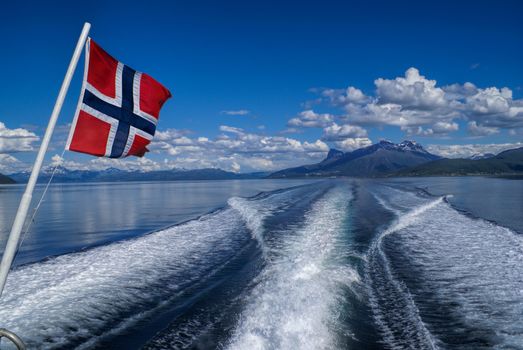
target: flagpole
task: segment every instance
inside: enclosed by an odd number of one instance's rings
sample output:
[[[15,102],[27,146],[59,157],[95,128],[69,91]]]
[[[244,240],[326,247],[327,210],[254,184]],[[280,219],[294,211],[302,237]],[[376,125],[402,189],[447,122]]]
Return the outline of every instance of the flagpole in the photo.
[[[91,26],[87,21],[84,25],[64,79],[54,107],[43,139],[24,193],[20,202],[19,206],[7,243],[0,265],[0,296],[2,295],[6,282],[8,274],[18,247],[21,232],[24,225],[32,197],[32,195],[44,158],[67,92]]]

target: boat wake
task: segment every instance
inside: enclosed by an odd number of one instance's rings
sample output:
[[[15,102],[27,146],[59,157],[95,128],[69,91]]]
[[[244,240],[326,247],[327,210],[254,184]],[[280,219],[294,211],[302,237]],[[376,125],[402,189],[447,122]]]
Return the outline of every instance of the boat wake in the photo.
[[[368,288],[369,300],[377,326],[387,347],[394,349],[424,349],[445,348],[456,349],[521,348],[520,336],[523,328],[519,318],[523,311],[523,295],[520,287],[523,282],[523,238],[513,231],[485,220],[472,218],[455,210],[444,197],[430,198],[392,189],[388,190],[381,189],[382,193],[375,194],[377,201],[396,215],[396,219],[379,234],[369,249],[365,278]],[[409,206],[401,205],[409,201]]]
[[[208,215],[196,220],[139,238],[112,244],[77,253],[64,255],[41,262],[21,267],[11,272],[0,310],[0,316],[5,327],[23,335],[29,347],[48,348],[64,346],[70,344],[90,346],[101,338],[121,329],[144,316],[145,312],[161,306],[162,295],[171,296],[182,291],[184,287],[193,283],[236,252],[248,237],[239,229],[244,224],[234,211],[226,209],[217,214]]]
[[[359,182],[350,180],[322,182],[260,194],[251,198],[230,197],[227,206],[199,218],[140,237],[53,258],[16,268],[10,275],[0,306],[1,325],[23,336],[29,348],[50,349],[91,348],[121,348],[326,349],[348,348],[425,349],[522,349],[523,279],[523,237],[495,223],[471,217],[454,209],[447,197],[433,197],[428,194],[400,189],[377,182]]]
[[[342,254],[345,247],[342,239],[345,228],[346,213],[350,200],[350,193],[344,188],[336,187],[315,202],[305,218],[302,227],[290,232],[277,232],[285,238],[280,245],[270,247],[274,257],[258,278],[255,286],[248,298],[247,304],[240,316],[237,327],[227,347],[231,349],[328,349],[337,348],[337,338],[334,330],[344,328],[338,321],[340,304],[344,302],[342,293],[343,287],[350,287],[360,280],[358,273],[350,267],[339,263],[337,255]]]
[[[91,347],[109,337],[131,327],[171,303],[189,287],[197,283],[204,283],[205,276],[210,276],[226,262],[236,255],[253,237],[263,244],[263,219],[274,209],[284,205],[293,198],[292,189],[265,195],[255,200],[232,198],[227,207],[194,220],[138,238],[111,244],[76,253],[60,256],[18,268],[10,274],[6,290],[0,306],[0,316],[3,326],[22,335],[30,348]]]
[[[381,197],[375,196],[379,203],[396,214],[397,218],[391,225],[382,231],[370,246],[367,259],[366,276],[368,287],[369,303],[372,309],[376,323],[387,345],[395,349],[411,348],[422,349],[437,349],[436,341],[420,317],[417,307],[411,296],[407,287],[394,275],[387,257],[383,249],[383,243],[385,238],[390,235],[396,233],[418,221],[422,215],[442,202],[443,196],[422,205],[403,214],[398,210],[389,205]]]

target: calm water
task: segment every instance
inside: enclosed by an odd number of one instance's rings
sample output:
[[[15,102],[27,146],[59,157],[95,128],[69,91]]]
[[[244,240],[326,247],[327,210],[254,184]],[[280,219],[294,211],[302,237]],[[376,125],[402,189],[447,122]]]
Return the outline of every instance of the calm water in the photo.
[[[253,196],[263,191],[267,191],[304,184],[313,181],[291,181],[235,180],[233,181],[209,181],[148,182],[114,183],[54,184],[49,189],[18,255],[15,264],[22,264],[38,261],[49,256],[67,253],[139,235],[195,218],[227,205],[228,198],[236,196]],[[0,185],[0,246],[3,251],[25,185]],[[33,203],[41,198],[43,186],[38,186],[33,197]]]
[[[26,340],[30,348],[163,349],[179,348],[209,349],[523,349],[523,180],[476,178],[429,178],[425,179],[290,181],[277,180],[59,185],[52,186],[23,245],[0,305],[1,326],[15,331]],[[0,229],[4,242],[21,194],[22,187],[0,186]]]

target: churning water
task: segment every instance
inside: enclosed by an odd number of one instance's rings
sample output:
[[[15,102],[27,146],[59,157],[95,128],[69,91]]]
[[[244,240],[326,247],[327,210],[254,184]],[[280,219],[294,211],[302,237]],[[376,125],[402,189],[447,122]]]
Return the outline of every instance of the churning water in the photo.
[[[206,213],[170,227],[147,234],[124,235],[115,241],[103,236],[83,250],[36,259],[46,251],[33,242],[25,258],[34,261],[19,266],[11,273],[0,307],[1,326],[15,331],[33,348],[64,349],[76,348],[147,349],[345,349],[523,349],[523,237],[519,230],[523,217],[510,214],[515,206],[523,207],[523,181],[476,179],[375,180],[332,180],[307,183],[280,182],[281,189],[263,192],[253,197],[221,194],[222,206],[212,211],[202,202],[201,211]],[[173,198],[163,197],[154,204],[164,208],[177,200],[173,191]],[[491,185],[508,195],[500,197],[485,191]],[[469,204],[465,198],[471,190],[479,201]],[[278,188],[278,182],[267,180],[266,188]],[[485,215],[481,200],[489,202],[490,211]],[[70,225],[70,236],[75,237],[75,226]]]

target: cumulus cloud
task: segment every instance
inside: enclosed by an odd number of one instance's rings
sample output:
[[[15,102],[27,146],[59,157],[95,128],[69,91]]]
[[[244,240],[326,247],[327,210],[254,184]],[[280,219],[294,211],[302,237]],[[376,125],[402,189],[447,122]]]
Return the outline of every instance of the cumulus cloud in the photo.
[[[34,133],[23,128],[10,129],[6,127],[5,123],[0,122],[0,153],[10,153],[32,151],[35,149],[35,143],[39,141],[39,137]]]
[[[367,137],[367,131],[363,128],[359,126],[356,126],[348,124],[339,125],[336,123],[332,123],[331,125],[323,129],[323,134],[322,139],[325,141],[339,141],[348,138],[363,138]]]
[[[329,100],[332,104],[337,105],[345,105],[351,103],[356,104],[360,104],[369,101],[369,97],[364,94],[361,90],[350,85],[347,89],[324,89],[321,91],[321,95]]]
[[[155,140],[158,141],[171,140],[169,139],[177,138],[191,134],[191,131],[187,130],[173,129],[168,129],[164,130],[157,130],[154,137]]]
[[[335,147],[342,150],[347,152],[372,145],[372,141],[368,138],[348,138],[343,140],[335,142]]]
[[[0,154],[0,173],[5,174],[11,174],[24,171],[28,171],[30,168],[28,165],[9,154]]]
[[[512,90],[506,87],[499,89],[494,87],[483,89],[477,89],[475,94],[468,96],[464,99],[463,109],[464,113],[468,119],[480,123],[484,126],[488,127],[505,128],[510,129],[523,127],[523,99],[515,100],[513,98]]]
[[[100,158],[82,162],[53,158],[53,164],[60,162],[67,167],[79,169],[101,169],[112,167],[128,170],[141,170],[145,171],[176,168],[193,168],[216,167],[232,171],[274,170],[321,160],[331,146],[347,151],[371,145],[368,131],[396,128],[411,136],[451,139],[460,128],[466,128],[469,134],[478,138],[506,132],[513,137],[523,134],[523,99],[515,98],[512,90],[506,87],[479,87],[470,82],[452,84],[441,86],[431,77],[424,77],[417,68],[410,68],[398,77],[381,77],[374,80],[375,90],[367,93],[355,86],[340,89],[326,88],[314,89],[317,98],[302,111],[288,121],[285,129],[273,135],[266,135],[265,127],[260,125],[255,132],[229,125],[221,125],[216,136],[195,136],[192,131],[174,129],[158,130],[150,147],[151,153],[146,158],[116,160]],[[23,128],[10,129],[0,122],[0,154],[33,150],[38,138],[36,134]],[[428,150],[448,157],[470,156],[474,154],[493,153],[520,145],[516,143],[499,145],[487,144],[437,146],[432,144]],[[15,158],[3,156],[3,167],[21,167],[20,162]],[[247,115],[251,112],[244,109],[220,111],[225,115]],[[315,128],[319,138],[303,137],[313,133]],[[301,133],[300,139],[293,135]]]
[[[479,88],[471,82],[457,83],[439,87],[437,81],[426,77],[420,73],[418,69],[412,67],[405,72],[404,76],[393,78],[376,78],[374,95],[367,95],[352,85],[347,90],[326,88],[317,90],[324,104],[342,109],[339,115],[330,115],[329,121],[366,127],[378,127],[389,126],[398,127],[409,135],[437,137],[447,137],[459,129],[459,121],[477,122],[468,126],[469,132],[475,136],[487,136],[503,129],[510,130],[523,128],[523,99],[514,99],[512,91],[506,87],[499,88],[495,87]],[[324,123],[309,123],[309,127],[325,128],[333,123],[323,121]],[[301,118],[292,118],[292,126],[299,127],[304,126]]]
[[[443,134],[447,134],[450,132],[456,131],[459,129],[459,125],[457,123],[453,122],[449,122],[439,121],[434,124],[432,128],[435,133]]]
[[[330,114],[326,113],[322,114],[317,113],[312,110],[305,110],[300,113],[297,117],[293,118],[288,121],[288,126],[293,127],[319,128],[324,127],[330,124],[334,120],[334,116]]]
[[[329,147],[327,144],[320,140],[316,140],[316,141],[311,143],[307,142],[308,141],[303,142],[303,147],[304,151],[314,153],[318,153],[327,152],[329,151]]]
[[[445,91],[446,98],[449,100],[457,100],[469,96],[471,96],[477,93],[478,89],[472,82],[467,82],[463,84],[454,83],[441,88]]]
[[[467,98],[468,107],[473,112],[481,115],[505,113],[509,111],[510,107],[509,102],[512,98],[512,91],[506,87],[501,89],[492,87],[485,89],[479,89],[475,95]]]
[[[241,128],[226,125],[222,125],[218,128],[222,133],[213,139],[202,137],[190,137],[173,133],[170,139],[163,137],[161,141],[155,141],[151,146],[151,152],[161,154],[165,153],[171,156],[172,161],[179,167],[188,168],[217,167],[228,170],[235,171],[274,170],[289,166],[297,165],[308,162],[321,160],[329,150],[329,146],[322,140],[308,141],[301,141],[293,138],[282,136],[270,136],[249,132]]]
[[[472,121],[468,123],[468,131],[471,135],[476,136],[485,136],[494,134],[499,133],[499,128],[493,127],[488,127],[480,125],[478,125],[476,121]]]
[[[388,79],[379,78],[375,80],[376,92],[379,104],[386,104],[391,103],[400,105],[405,109],[431,109],[443,107],[447,104],[444,91],[440,88],[436,87],[436,81],[427,79],[419,73],[419,70],[415,68],[409,68],[406,72],[404,77],[398,77],[392,80]]]
[[[459,125],[454,122],[449,122],[439,121],[434,124],[430,127],[424,128],[420,126],[414,127],[410,127],[406,126],[400,128],[404,131],[410,136],[416,135],[419,136],[423,136],[427,137],[432,136],[445,136],[452,132],[459,130]]]
[[[426,147],[429,152],[448,158],[468,158],[474,155],[481,155],[489,153],[493,154],[497,154],[503,151],[516,148],[523,147],[523,142],[517,142],[515,143],[493,144],[474,144],[452,145],[429,145]]]
[[[221,114],[233,116],[244,116],[249,114],[250,112],[250,111],[245,109],[242,109],[238,110],[224,110],[220,112]]]

